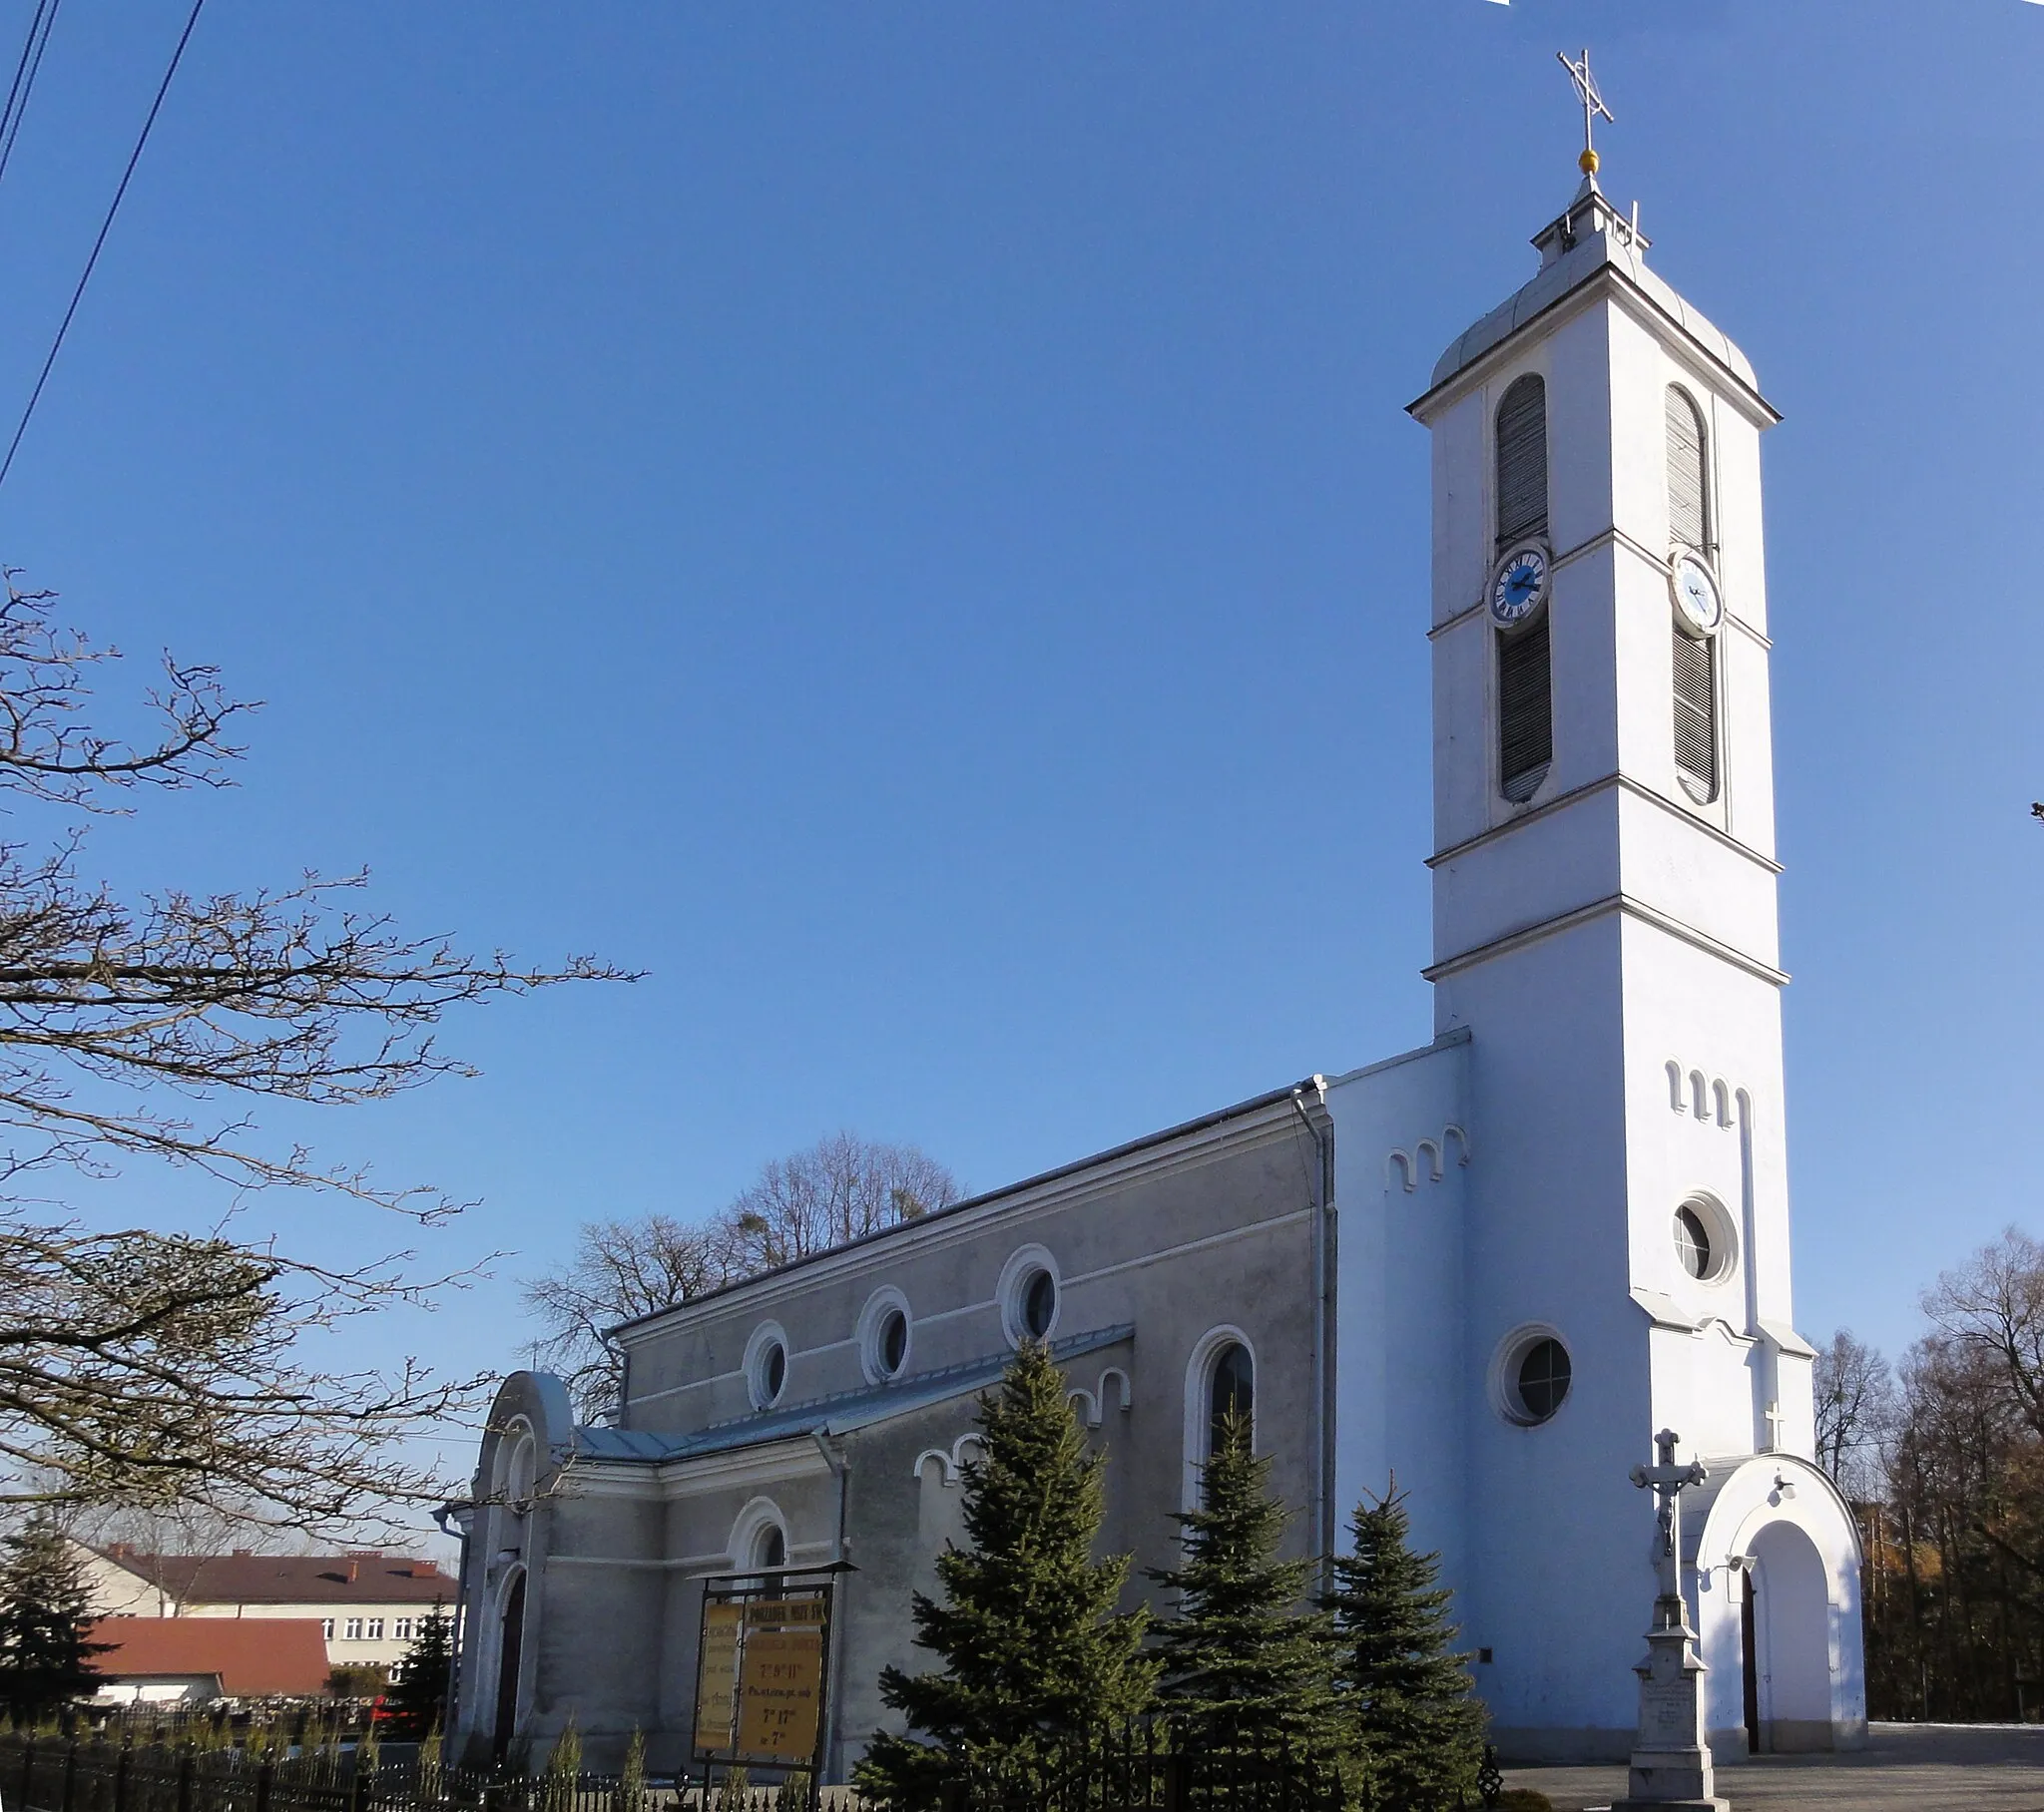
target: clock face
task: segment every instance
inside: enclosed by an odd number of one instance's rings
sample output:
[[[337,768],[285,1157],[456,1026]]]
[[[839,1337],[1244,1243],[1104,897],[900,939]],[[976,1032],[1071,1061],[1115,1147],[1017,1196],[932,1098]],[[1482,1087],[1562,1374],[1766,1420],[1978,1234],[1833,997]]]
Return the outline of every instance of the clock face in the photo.
[[[1702,561],[1692,553],[1684,553],[1675,562],[1671,572],[1671,590],[1675,606],[1686,628],[1694,635],[1707,636],[1715,633],[1723,621],[1724,606],[1717,582]]]
[[[1544,601],[1549,581],[1549,564],[1544,550],[1534,544],[1512,550],[1500,565],[1490,590],[1489,611],[1494,621],[1502,627],[1511,628],[1525,622]]]

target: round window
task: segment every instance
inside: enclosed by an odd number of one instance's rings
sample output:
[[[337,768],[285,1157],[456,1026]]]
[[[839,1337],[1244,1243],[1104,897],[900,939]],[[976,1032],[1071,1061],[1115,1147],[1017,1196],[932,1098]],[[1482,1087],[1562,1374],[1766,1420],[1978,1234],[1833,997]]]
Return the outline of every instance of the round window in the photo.
[[[879,1329],[878,1348],[881,1365],[887,1375],[891,1377],[900,1371],[905,1360],[908,1340],[908,1325],[906,1316],[899,1308],[887,1311]]]
[[[1713,1255],[1711,1235],[1702,1218],[1692,1206],[1684,1205],[1676,1210],[1674,1232],[1677,1251],[1685,1270],[1694,1278],[1702,1279],[1712,1275]]]
[[[1572,1368],[1568,1353],[1557,1339],[1543,1338],[1532,1345],[1519,1361],[1516,1377],[1517,1394],[1528,1418],[1536,1423],[1549,1419],[1559,1410],[1570,1389]]]
[[[762,1394],[766,1404],[770,1404],[778,1399],[785,1382],[786,1366],[786,1351],[780,1343],[774,1342],[766,1349],[762,1356],[761,1373]]]
[[[1048,1270],[1036,1270],[1026,1283],[1022,1299],[1022,1323],[1030,1338],[1042,1339],[1047,1336],[1055,1320],[1058,1298],[1056,1280]]]

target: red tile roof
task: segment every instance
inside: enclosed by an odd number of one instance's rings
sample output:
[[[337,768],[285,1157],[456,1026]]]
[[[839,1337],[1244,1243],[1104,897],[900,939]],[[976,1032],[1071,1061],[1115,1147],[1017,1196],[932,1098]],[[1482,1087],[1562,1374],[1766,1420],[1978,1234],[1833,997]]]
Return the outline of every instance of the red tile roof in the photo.
[[[367,1552],[336,1556],[281,1556],[267,1555],[188,1556],[144,1554],[119,1544],[98,1550],[103,1557],[163,1590],[180,1603],[319,1603],[327,1605],[454,1602],[456,1581],[432,1562]]]
[[[307,1696],[324,1692],[329,1666],[320,1622],[316,1619],[196,1617],[176,1618],[109,1617],[95,1622],[88,1640],[116,1645],[110,1652],[93,1656],[92,1665],[107,1679],[218,1675],[223,1693],[233,1697]]]

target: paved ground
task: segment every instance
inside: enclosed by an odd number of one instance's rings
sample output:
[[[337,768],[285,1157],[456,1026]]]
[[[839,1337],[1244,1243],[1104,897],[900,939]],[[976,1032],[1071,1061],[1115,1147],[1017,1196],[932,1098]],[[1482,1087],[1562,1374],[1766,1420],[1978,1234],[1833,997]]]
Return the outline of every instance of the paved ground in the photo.
[[[1763,1756],[1717,1771],[1717,1790],[1739,1812],[2044,1812],[2044,1726],[1874,1725],[1866,1750],[1822,1756]],[[1559,1812],[1606,1806],[1626,1792],[1624,1767],[1508,1769],[1507,1785],[1533,1787],[1549,1795]]]

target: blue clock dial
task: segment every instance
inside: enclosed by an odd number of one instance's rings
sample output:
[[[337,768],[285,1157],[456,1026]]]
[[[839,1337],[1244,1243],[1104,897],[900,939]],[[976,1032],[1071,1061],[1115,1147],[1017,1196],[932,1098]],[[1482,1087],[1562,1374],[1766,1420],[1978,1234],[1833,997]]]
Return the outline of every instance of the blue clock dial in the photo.
[[[1550,568],[1545,553],[1538,547],[1526,546],[1509,553],[1497,572],[1490,591],[1489,608],[1492,619],[1502,627],[1514,627],[1526,621],[1545,599]]]

